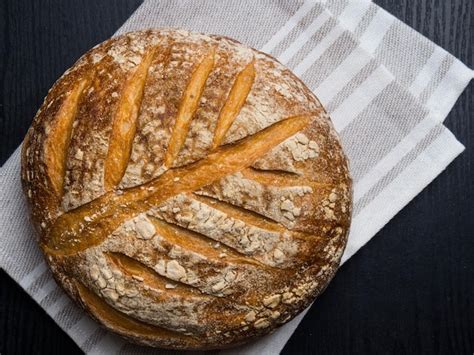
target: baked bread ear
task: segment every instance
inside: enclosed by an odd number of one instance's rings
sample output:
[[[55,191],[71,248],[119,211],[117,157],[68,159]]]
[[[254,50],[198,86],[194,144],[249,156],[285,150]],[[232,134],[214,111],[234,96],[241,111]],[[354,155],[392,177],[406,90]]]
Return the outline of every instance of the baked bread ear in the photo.
[[[351,213],[351,185],[346,158],[328,115],[311,91],[286,68],[269,56],[227,38],[171,29],[162,29],[130,33],[110,39],[89,51],[55,83],[38,112],[23,144],[22,161],[22,182],[39,235],[39,244],[58,283],[95,318],[109,329],[139,343],[166,348],[205,349],[233,346],[269,332],[301,312],[326,286],[336,271],[346,243]]]

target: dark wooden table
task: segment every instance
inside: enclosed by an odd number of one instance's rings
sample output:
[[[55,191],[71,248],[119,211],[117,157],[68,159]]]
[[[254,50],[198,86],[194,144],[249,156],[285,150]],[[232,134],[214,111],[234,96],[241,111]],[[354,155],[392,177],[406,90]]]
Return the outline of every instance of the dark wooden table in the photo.
[[[369,243],[343,266],[327,290],[317,301],[285,348],[283,354],[351,354],[355,353],[424,354],[474,354],[474,130],[473,89],[471,85],[461,97],[447,119],[446,124],[466,147],[466,151],[404,209]],[[1,97],[0,106],[0,162],[4,162],[19,144],[43,98],[54,81],[86,50],[109,37],[140,4],[140,0],[70,0],[64,1],[0,0],[0,25],[1,29],[0,52]],[[80,354],[79,348],[5,272],[0,271],[0,354]],[[378,0],[377,3],[458,57],[468,65],[474,68],[474,0]]]

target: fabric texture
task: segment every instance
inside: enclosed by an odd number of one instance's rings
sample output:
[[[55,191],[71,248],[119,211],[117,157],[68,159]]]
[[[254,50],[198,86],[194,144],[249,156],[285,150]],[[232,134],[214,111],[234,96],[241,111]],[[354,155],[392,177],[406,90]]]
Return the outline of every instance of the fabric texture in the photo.
[[[226,35],[274,56],[294,71],[315,93],[329,112],[347,153],[354,182],[354,212],[349,240],[343,259],[343,263],[369,240],[401,209],[440,173],[465,149],[442,123],[473,75],[472,71],[454,57],[370,1],[329,0],[324,2],[272,0],[253,1],[187,0],[146,0],[116,34],[152,27],[180,27],[196,31]],[[18,148],[0,170],[0,266],[27,291],[87,354],[175,353],[170,351],[148,349],[130,344],[103,329],[73,303],[55,283],[37,247],[20,184],[20,156]],[[220,352],[231,354],[274,354],[279,353],[307,311],[270,335],[245,346]]]

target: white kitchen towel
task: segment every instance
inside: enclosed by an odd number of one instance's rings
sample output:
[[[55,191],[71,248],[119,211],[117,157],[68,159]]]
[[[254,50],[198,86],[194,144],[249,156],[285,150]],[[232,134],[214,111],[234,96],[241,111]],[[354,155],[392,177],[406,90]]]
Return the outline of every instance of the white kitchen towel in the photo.
[[[441,123],[472,77],[472,71],[452,56],[369,1],[277,1],[273,0],[209,1],[150,1],[145,1],[117,33],[149,27],[182,27],[193,30],[226,35],[276,56],[306,82],[328,109],[348,155],[354,180],[354,213],[349,242],[342,261],[347,260],[448,165],[464,148]],[[45,265],[34,240],[20,186],[19,175],[19,149],[0,170],[0,264],[46,311],[74,340],[85,352],[106,354],[119,353],[170,353],[131,345],[102,329],[70,301],[56,285]],[[271,335],[249,345],[224,352],[244,354],[275,354],[281,350],[303,316],[301,315]]]

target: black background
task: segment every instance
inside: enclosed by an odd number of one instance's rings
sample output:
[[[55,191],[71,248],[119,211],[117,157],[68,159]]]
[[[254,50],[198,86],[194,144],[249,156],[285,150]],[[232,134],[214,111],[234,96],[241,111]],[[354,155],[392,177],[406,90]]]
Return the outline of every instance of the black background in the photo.
[[[284,349],[283,354],[342,354],[346,353],[409,354],[474,354],[474,166],[473,89],[471,84],[461,97],[446,120],[446,124],[466,147],[466,151],[404,209],[360,251],[343,266],[324,294],[319,298]],[[19,144],[43,98],[52,84],[83,52],[112,35],[140,4],[140,0],[70,0],[54,1],[0,0],[0,25],[1,29],[0,52],[1,97],[0,108],[0,162],[4,162]],[[79,348],[5,272],[0,271],[0,354],[67,354],[80,353]],[[377,3],[473,67],[474,17],[474,0],[378,0]]]

